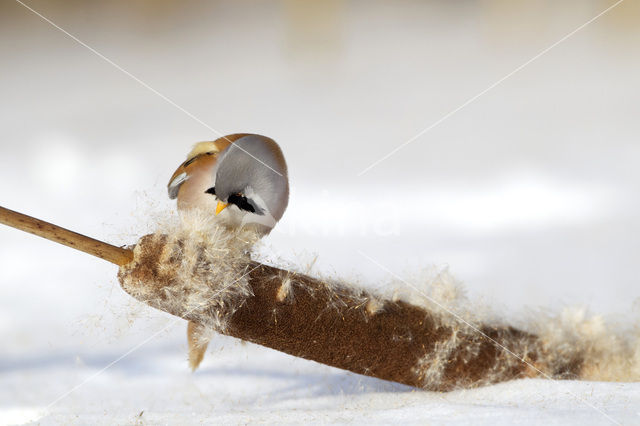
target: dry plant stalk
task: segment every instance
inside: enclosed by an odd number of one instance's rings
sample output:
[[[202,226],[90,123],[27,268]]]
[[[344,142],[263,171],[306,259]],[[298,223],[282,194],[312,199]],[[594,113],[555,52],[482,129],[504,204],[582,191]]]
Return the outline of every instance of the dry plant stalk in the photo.
[[[66,229],[58,226],[5,208],[0,206],[0,223],[16,228],[84,252],[108,261],[117,265],[122,265],[131,261],[133,256],[131,250],[120,248]]]

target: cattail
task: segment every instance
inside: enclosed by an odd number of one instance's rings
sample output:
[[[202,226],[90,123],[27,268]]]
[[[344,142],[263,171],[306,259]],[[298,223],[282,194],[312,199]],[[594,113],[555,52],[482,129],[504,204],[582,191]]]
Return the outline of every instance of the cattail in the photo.
[[[124,290],[140,301],[218,332],[311,360],[357,373],[427,389],[441,391],[479,386],[518,378],[542,376],[557,378],[577,378],[583,361],[578,354],[568,354],[550,365],[545,363],[547,350],[537,336],[511,327],[453,322],[446,312],[436,312],[399,300],[388,300],[357,287],[315,278],[255,262],[247,254],[248,240],[232,233],[189,233],[182,230],[175,234],[154,234],[143,237],[134,248],[134,261],[121,267],[118,277]]]
[[[437,391],[474,387],[526,377],[620,381],[632,381],[640,379],[640,331],[637,327],[624,333],[609,331],[601,317],[587,317],[583,310],[566,310],[556,318],[539,316],[534,333],[477,319],[471,322],[449,312],[398,298],[386,298],[348,283],[316,278],[253,261],[249,254],[258,237],[253,232],[221,229],[199,217],[185,218],[182,226],[174,226],[141,238],[132,250],[111,245],[37,219],[0,207],[0,222],[66,245],[109,261],[120,267],[118,277],[124,290],[142,302],[190,321],[194,346],[204,345],[214,331],[290,354],[361,374]],[[189,359],[193,367],[200,359]]]

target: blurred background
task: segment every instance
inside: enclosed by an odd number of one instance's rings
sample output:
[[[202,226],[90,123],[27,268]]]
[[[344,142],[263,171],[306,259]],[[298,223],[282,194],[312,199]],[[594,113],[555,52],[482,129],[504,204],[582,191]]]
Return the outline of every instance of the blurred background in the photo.
[[[303,266],[318,256],[314,271],[360,279],[360,284],[384,287],[391,276],[357,252],[363,252],[410,282],[424,268],[436,273],[447,268],[464,286],[472,299],[481,299],[508,317],[531,309],[581,306],[616,317],[638,313],[640,237],[640,55],[640,1],[623,2],[374,167],[368,167],[615,3],[601,0],[535,1],[294,1],[122,1],[102,2],[29,0],[28,5],[222,134],[252,131],[278,140],[288,161],[293,192],[287,213],[265,243],[265,251]],[[1,205],[119,245],[133,242],[153,224],[153,214],[174,209],[164,185],[195,142],[219,136],[16,2],[4,1],[0,6],[0,181]],[[169,317],[136,304],[118,288],[113,265],[6,227],[0,227],[0,368],[11,370],[37,362],[37,353],[58,354],[62,362],[91,358],[89,354],[129,347],[168,323]],[[147,346],[185,349],[183,323],[179,323]]]

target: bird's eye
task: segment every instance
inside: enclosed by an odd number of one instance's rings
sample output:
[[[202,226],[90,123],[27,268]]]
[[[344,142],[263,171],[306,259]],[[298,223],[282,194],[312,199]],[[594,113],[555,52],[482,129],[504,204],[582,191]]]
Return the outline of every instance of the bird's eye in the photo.
[[[215,188],[216,187],[211,187],[204,192],[212,195],[216,195]]]
[[[248,201],[246,197],[240,194],[233,194],[228,197],[228,203],[235,205],[242,210],[248,211],[254,213],[257,211],[252,204]]]

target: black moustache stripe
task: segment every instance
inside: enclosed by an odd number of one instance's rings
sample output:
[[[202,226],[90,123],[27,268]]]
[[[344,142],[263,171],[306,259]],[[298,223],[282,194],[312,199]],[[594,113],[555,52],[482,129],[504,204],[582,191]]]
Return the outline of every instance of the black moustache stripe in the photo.
[[[239,194],[233,194],[228,197],[228,203],[235,205],[242,210],[248,211],[254,213],[256,212],[254,205],[250,204],[246,197]]]

